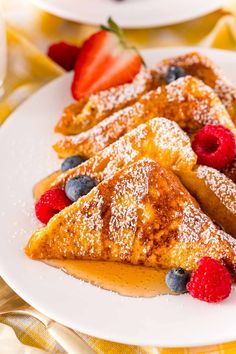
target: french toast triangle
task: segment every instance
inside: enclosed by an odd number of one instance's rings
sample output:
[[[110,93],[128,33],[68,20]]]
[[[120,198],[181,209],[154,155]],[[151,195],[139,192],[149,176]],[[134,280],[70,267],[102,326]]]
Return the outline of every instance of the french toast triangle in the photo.
[[[45,189],[40,192],[43,193],[47,190],[54,187],[59,187],[64,189],[67,181],[74,177],[81,175],[87,175],[93,178],[98,182],[111,177],[115,173],[129,164],[134,162],[142,158],[150,158],[160,163],[162,167],[172,170],[180,178],[182,182],[187,188],[196,198],[201,205],[202,209],[222,227],[227,232],[236,237],[236,185],[223,174],[216,170],[208,167],[197,166],[197,155],[192,151],[191,142],[187,134],[176,123],[165,118],[154,118],[148,122],[140,125],[100,152],[82,164],[65,172],[60,174],[48,184],[46,184]]]
[[[157,74],[160,83],[164,83],[166,81],[164,79],[166,75],[167,71],[170,66],[176,66],[180,67],[185,70],[186,73],[203,81],[207,85],[211,87],[220,99],[226,108],[233,122],[236,124],[236,86],[231,82],[227,78],[220,68],[208,57],[198,52],[193,52],[174,57],[165,59],[156,66]]]
[[[66,182],[70,179],[79,175],[84,174],[88,175],[94,178],[99,182],[111,176],[120,169],[125,167],[129,163],[134,162],[142,158],[150,158],[158,162],[164,167],[172,170],[180,174],[184,171],[190,171],[197,165],[197,157],[192,149],[190,140],[188,136],[178,125],[178,124],[163,117],[159,117],[152,119],[146,123],[140,125],[89,159],[82,164],[59,175],[48,188],[53,187],[60,187],[64,188]]]
[[[179,79],[166,86],[162,86],[155,90],[151,91],[144,95],[133,105],[119,111],[108,117],[91,129],[77,136],[67,137],[61,140],[53,146],[59,157],[63,158],[77,154],[87,157],[91,157],[118,139],[126,133],[137,127],[139,124],[144,123],[153,118],[163,116],[178,123],[180,127],[190,133],[195,132],[207,124],[221,124],[235,132],[235,127],[228,113],[223,105],[212,89],[199,80],[189,76]]]
[[[90,95],[89,97],[83,98],[67,107],[65,109],[61,118],[55,127],[55,131],[67,135],[74,135],[91,128],[108,116],[121,109],[134,103],[145,93],[157,87],[157,73],[150,69],[142,69],[136,76],[132,83],[121,85]]]
[[[230,236],[216,227],[213,223],[201,210],[196,202],[185,189],[175,175],[150,159],[142,159],[117,172],[113,177],[102,182],[89,193],[53,217],[46,226],[37,230],[32,236],[25,250],[26,254],[33,259],[80,259],[113,261],[155,267],[169,268],[180,267],[191,270],[195,269],[198,261],[204,256],[208,256],[223,262],[235,275],[236,267],[236,241]]]
[[[64,113],[55,127],[55,131],[67,135],[73,135],[78,134],[91,128],[110,115],[125,107],[127,107],[139,100],[140,96],[162,85],[166,85],[166,78],[168,70],[172,66],[177,66],[183,68],[185,73],[201,80],[212,88],[225,106],[233,121],[236,125],[236,87],[231,83],[227,79],[220,69],[216,66],[214,62],[203,54],[196,52],[191,52],[186,54],[162,60],[155,68],[142,70],[135,78],[133,82],[128,84],[122,85],[91,95],[76,102],[65,108]]]

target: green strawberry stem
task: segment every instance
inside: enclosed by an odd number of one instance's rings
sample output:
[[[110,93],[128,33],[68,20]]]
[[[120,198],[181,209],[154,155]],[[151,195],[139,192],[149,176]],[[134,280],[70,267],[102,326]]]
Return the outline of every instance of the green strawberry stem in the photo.
[[[106,31],[111,32],[118,36],[119,39],[122,46],[127,49],[131,49],[135,51],[139,56],[141,59],[143,66],[146,67],[146,64],[144,60],[138,50],[135,46],[128,46],[126,42],[124,37],[124,33],[120,26],[110,17],[109,17],[107,22],[109,26],[101,25],[101,29]]]

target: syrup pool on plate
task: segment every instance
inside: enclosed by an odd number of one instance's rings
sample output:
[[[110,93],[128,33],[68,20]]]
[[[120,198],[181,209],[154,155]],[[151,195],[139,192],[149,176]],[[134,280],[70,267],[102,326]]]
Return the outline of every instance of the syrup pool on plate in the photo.
[[[49,189],[51,184],[56,178],[57,177],[61,174],[61,171],[58,171],[54,172],[38,182],[38,184],[37,182],[33,188],[33,196],[36,202],[37,201],[38,201],[41,196]]]
[[[69,260],[51,260],[46,262],[47,264],[61,269],[68,274],[72,276],[107,290],[113,291],[121,295],[135,297],[153,297],[159,295],[170,294],[174,294],[167,286],[165,282],[166,270],[160,270],[148,267],[124,264],[113,262],[91,261]]]

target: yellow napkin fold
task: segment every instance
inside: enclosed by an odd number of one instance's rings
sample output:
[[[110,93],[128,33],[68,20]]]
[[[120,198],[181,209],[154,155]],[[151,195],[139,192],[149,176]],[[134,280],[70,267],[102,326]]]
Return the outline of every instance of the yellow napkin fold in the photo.
[[[10,326],[5,326],[7,325],[0,324],[0,346],[2,353],[26,354],[48,354],[43,350],[34,348],[31,346],[27,346],[22,344],[17,338],[13,330]]]
[[[218,22],[213,31],[211,34],[212,39],[211,46],[217,48],[224,49],[226,48],[232,50],[236,50],[236,16],[231,16],[229,15],[224,17]]]
[[[30,42],[24,37],[9,27],[7,28],[8,58],[7,62],[8,66],[7,73],[3,88],[4,92],[1,98],[0,105],[0,125],[16,107],[20,103],[29,96],[37,89],[58,76],[63,74],[64,70],[42,53]]]
[[[96,27],[70,22],[46,13],[29,4],[21,12],[22,19],[17,13],[16,0],[10,0],[4,3],[8,25],[7,30],[8,52],[8,70],[6,80],[4,84],[4,94],[0,99],[0,125],[13,110],[25,99],[41,86],[64,73],[64,70],[48,58],[45,53],[49,44],[62,39],[70,42],[79,44],[89,35],[97,29]],[[148,47],[178,46],[185,45],[198,45],[206,47],[235,50],[236,46],[236,1],[228,0],[224,9],[215,12],[206,16],[180,24],[142,30],[127,30],[125,33],[130,42],[141,48]],[[115,354],[119,353],[130,354],[195,354],[216,353],[227,354],[236,353],[236,342],[211,346],[194,348],[161,348],[129,346],[110,342],[80,334],[97,353]],[[43,349],[50,353],[62,352],[56,345],[53,339],[49,337],[41,324],[29,317],[23,318],[9,316],[0,318],[0,321],[14,328],[18,337],[23,343]],[[1,279],[0,284],[0,306],[7,298],[11,302],[17,301],[17,297],[10,288],[9,289]]]

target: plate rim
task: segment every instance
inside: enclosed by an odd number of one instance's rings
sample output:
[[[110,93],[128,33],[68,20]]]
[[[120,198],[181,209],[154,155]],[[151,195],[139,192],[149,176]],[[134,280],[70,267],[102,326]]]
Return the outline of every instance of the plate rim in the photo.
[[[71,328],[71,323],[70,323],[59,315],[51,314],[49,310],[44,310],[44,305],[39,304],[35,301],[29,298],[25,295],[23,291],[16,288],[13,279],[7,277],[7,272],[4,271],[4,265],[2,264],[0,258],[0,275],[4,280],[20,297],[43,313],[44,313],[49,317]],[[217,339],[208,340],[204,341],[195,339],[195,341],[190,340],[183,343],[175,343],[171,345],[165,341],[164,342],[158,341],[158,345],[155,341],[152,344],[141,341],[134,345],[149,345],[165,347],[181,347],[186,346],[190,347],[194,346],[207,345],[215,344],[224,342],[225,343],[236,339],[236,335],[230,334],[227,337],[225,334],[224,339],[216,340]],[[235,55],[233,52],[225,50],[212,49],[196,47],[171,47],[169,48],[150,48],[142,51],[143,53],[158,52],[188,52],[196,50],[207,53],[213,53],[217,54],[222,55],[229,58]],[[21,104],[17,110],[14,111],[3,125],[0,131],[0,138],[9,124],[14,124],[14,117],[17,111],[26,105],[28,101],[42,91],[47,90],[50,85],[54,85],[56,81],[65,80],[65,76],[72,75],[69,73],[62,76],[53,80],[41,88]],[[107,340],[121,343],[126,344],[134,344],[127,339],[126,341],[122,336],[122,339],[117,336],[107,335],[101,334],[99,330],[95,331],[93,328],[91,333],[91,331],[83,328],[83,326],[78,326],[80,327],[79,331],[86,333],[89,335],[94,336]],[[164,55],[168,56],[168,53]],[[76,325],[77,329],[79,327]]]

